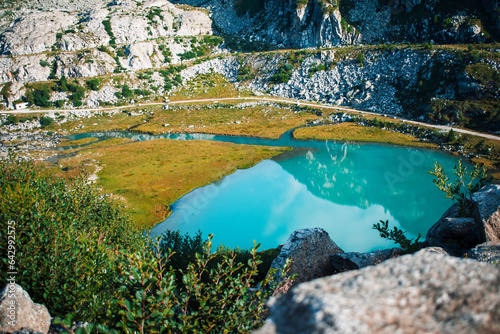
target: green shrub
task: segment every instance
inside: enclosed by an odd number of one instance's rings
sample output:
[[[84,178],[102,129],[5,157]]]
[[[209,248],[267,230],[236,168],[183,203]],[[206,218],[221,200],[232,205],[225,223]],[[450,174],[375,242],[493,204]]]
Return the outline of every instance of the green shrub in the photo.
[[[94,91],[98,91],[100,88],[100,80],[97,78],[93,78],[91,79],[86,81],[86,84],[88,88]]]
[[[155,333],[159,332],[188,333],[245,333],[262,326],[266,309],[265,303],[271,293],[288,282],[285,278],[280,284],[272,281],[276,271],[271,271],[259,288],[255,288],[254,277],[257,273],[257,266],[260,261],[256,255],[258,244],[250,252],[252,257],[246,264],[237,262],[235,254],[223,255],[220,262],[215,266],[210,264],[219,256],[211,251],[211,235],[200,253],[196,253],[193,262],[187,264],[186,269],[178,271],[172,268],[171,260],[175,253],[165,254],[162,250],[161,241],[157,240],[135,253],[118,252],[116,265],[119,270],[117,277],[119,286],[107,308],[106,317],[96,326],[104,332],[113,331],[128,333]],[[281,277],[286,277],[290,262],[284,268],[280,273]]]
[[[134,94],[134,92],[130,89],[128,85],[127,86],[126,84],[122,86],[121,96],[126,99],[132,98]]]
[[[53,316],[63,316],[69,313],[77,313],[82,320],[96,319],[103,311],[103,307],[109,298],[115,276],[111,260],[114,249],[133,251],[140,247],[140,238],[136,229],[128,218],[122,215],[118,207],[107,197],[103,197],[95,187],[87,184],[82,178],[69,185],[60,180],[54,180],[38,176],[31,162],[0,161],[0,222],[2,226],[0,233],[0,252],[7,255],[7,230],[6,225],[9,220],[15,222],[17,283],[27,290],[33,300],[46,305]],[[2,258],[0,275],[3,283],[6,278],[6,258]]]
[[[406,236],[406,232],[395,227],[390,231],[388,224],[388,220],[384,221],[380,219],[380,222],[373,225],[373,229],[377,230],[382,238],[394,241],[397,245],[398,243],[402,249],[404,254],[408,254],[416,252],[420,249],[421,242],[418,241],[421,237],[420,232],[416,239],[408,239]]]
[[[33,105],[43,107],[49,107],[53,105],[50,101],[50,96],[51,94],[49,88],[45,85],[41,87],[43,88],[35,88],[31,91],[26,92],[26,101],[31,105]]]
[[[3,125],[5,125],[16,124],[19,120],[17,116],[10,114],[9,114],[6,120],[7,121],[4,121]]]
[[[270,82],[275,84],[279,84],[288,82],[293,69],[293,65],[286,63],[278,68],[278,72],[276,73],[270,78]]]
[[[42,117],[41,117],[39,121],[42,128],[43,128],[52,124],[53,124],[54,121],[53,118],[44,116]]]
[[[50,63],[44,60],[40,60],[39,64],[43,67],[47,67],[50,66]]]
[[[436,177],[433,181],[439,189],[444,192],[447,198],[449,198],[458,203],[459,217],[472,217],[472,207],[473,203],[472,198],[472,194],[482,188],[487,182],[487,169],[483,166],[475,165],[472,171],[468,171],[460,160],[454,167],[455,180],[451,182],[448,176],[444,172],[443,166],[435,162],[434,170],[428,173]]]
[[[115,39],[111,26],[110,19],[105,19],[107,20],[103,20],[102,23],[104,27],[105,30],[110,38],[109,44],[111,45],[115,45],[116,43]]]
[[[308,77],[312,77],[317,72],[326,70],[326,66],[323,64],[321,63],[317,65],[310,68],[309,70]]]
[[[364,55],[361,51],[359,54],[358,52],[357,60],[359,65],[362,66],[363,66],[365,57],[364,56]]]

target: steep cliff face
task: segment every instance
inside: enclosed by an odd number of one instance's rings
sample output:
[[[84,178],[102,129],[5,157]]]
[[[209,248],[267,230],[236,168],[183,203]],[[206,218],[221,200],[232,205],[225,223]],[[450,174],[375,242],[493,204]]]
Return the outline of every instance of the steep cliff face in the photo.
[[[214,12],[212,17],[214,24],[222,33],[245,38],[251,41],[266,42],[275,46],[282,47],[304,48],[324,46],[335,46],[358,43],[358,33],[342,19],[336,0],[258,0],[245,2],[241,0],[230,1],[224,0],[213,0],[203,4]],[[180,1],[194,5],[200,5],[199,1]]]
[[[361,33],[360,39],[363,43],[370,44],[382,42],[399,42],[403,41],[418,42],[433,41],[437,43],[464,43],[485,42],[498,33],[498,28],[493,24],[489,12],[495,1],[486,0],[482,3],[478,1],[426,0],[393,0],[389,1],[383,0],[374,1],[370,0],[346,0],[341,2],[340,10],[343,18],[355,26]]]
[[[239,37],[252,41],[266,42],[278,47],[306,48],[310,47],[350,45],[362,43],[366,44],[407,41],[411,42],[460,43],[487,42],[500,33],[500,21],[498,11],[498,2],[493,0],[474,1],[456,0],[297,0],[174,0],[174,2],[206,7],[212,9],[214,26],[222,33]]]

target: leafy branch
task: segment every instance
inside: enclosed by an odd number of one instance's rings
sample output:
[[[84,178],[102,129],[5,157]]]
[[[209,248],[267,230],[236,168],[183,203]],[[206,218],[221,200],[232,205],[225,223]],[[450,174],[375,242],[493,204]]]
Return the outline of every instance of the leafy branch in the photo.
[[[472,195],[484,186],[487,182],[487,169],[483,166],[475,165],[472,171],[468,171],[460,160],[454,167],[454,173],[456,177],[455,181],[451,182],[449,177],[444,172],[443,166],[436,162],[433,171],[428,173],[436,177],[433,181],[439,189],[445,193],[447,198],[450,198],[458,203],[459,217],[468,217],[472,216]]]
[[[380,220],[380,222],[373,225],[373,229],[379,231],[381,237],[385,239],[391,240],[400,245],[403,250],[403,253],[408,254],[413,253],[419,250],[421,242],[418,240],[422,237],[420,233],[416,239],[408,239],[406,236],[406,232],[394,226],[392,230],[389,229],[388,219],[387,221]]]

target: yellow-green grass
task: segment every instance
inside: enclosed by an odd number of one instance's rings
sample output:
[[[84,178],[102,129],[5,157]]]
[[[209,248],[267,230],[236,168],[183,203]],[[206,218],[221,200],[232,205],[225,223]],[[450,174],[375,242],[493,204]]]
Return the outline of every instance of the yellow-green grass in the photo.
[[[51,171],[52,175],[59,177],[73,177],[78,169],[87,172],[93,172],[89,166],[95,165],[103,169],[98,172],[98,179],[97,184],[107,193],[111,193],[125,201],[125,210],[131,217],[136,224],[145,227],[151,227],[164,219],[168,211],[168,206],[185,194],[196,188],[209,184],[241,168],[247,168],[261,161],[272,157],[282,152],[285,148],[276,148],[203,141],[180,141],[163,139],[149,141],[128,143],[128,144],[80,150],[76,156],[60,160],[56,168]]]
[[[136,127],[135,130],[157,134],[161,133],[172,132],[176,133],[191,132],[248,136],[267,138],[279,138],[281,134],[288,130],[305,124],[310,120],[319,118],[311,113],[295,113],[288,109],[277,108],[267,105],[261,105],[253,107],[245,108],[213,107],[213,104],[201,104],[199,105],[187,105],[180,108],[176,106],[168,110],[155,109],[154,116],[150,118],[148,122]],[[170,124],[166,127],[162,125]]]
[[[87,137],[89,138],[84,138],[76,140],[70,140],[62,141],[57,145],[60,146],[75,146],[82,145],[98,141],[98,138],[92,137]]]
[[[119,131],[128,129],[133,126],[137,126],[147,119],[147,115],[132,116],[128,116],[128,113],[123,112],[113,115],[107,115],[88,118],[80,118],[63,123],[59,125],[55,122],[44,129],[49,130],[63,134],[71,134],[91,132],[99,132],[115,130]]]
[[[366,127],[353,123],[341,123],[339,124],[318,126],[301,128],[294,131],[294,137],[298,139],[332,140],[347,141],[372,142],[390,143],[391,144],[406,146],[429,147],[436,147],[436,145],[431,143],[421,141],[414,137],[396,132],[393,132],[373,127]]]
[[[207,74],[201,74],[183,83],[179,90],[173,92],[168,98],[172,101],[191,99],[204,99],[221,98],[245,96],[249,96],[254,95],[248,91],[240,91],[222,75],[218,73],[209,73]]]

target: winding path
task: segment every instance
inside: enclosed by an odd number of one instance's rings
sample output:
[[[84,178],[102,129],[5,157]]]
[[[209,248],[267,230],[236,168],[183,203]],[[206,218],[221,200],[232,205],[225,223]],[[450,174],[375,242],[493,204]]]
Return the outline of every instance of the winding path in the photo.
[[[319,103],[301,101],[297,100],[260,97],[230,97],[228,98],[218,98],[198,99],[161,102],[140,103],[116,107],[80,109],[55,109],[33,110],[26,109],[24,110],[0,111],[0,114],[13,114],[58,112],[60,113],[69,112],[77,110],[86,111],[101,111],[137,107],[142,106],[183,104],[188,103],[213,102],[216,103],[220,101],[235,101],[239,100],[262,101],[274,102],[292,104],[311,107],[344,111],[361,114],[368,114],[378,116],[385,116],[400,120],[407,123],[417,125],[438,129],[444,131],[450,131],[452,128],[455,132],[472,135],[488,139],[496,140],[500,140],[500,136],[459,128],[448,126],[431,124],[423,122],[411,120],[402,117],[367,111],[362,111],[346,107],[328,105]]]

